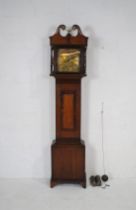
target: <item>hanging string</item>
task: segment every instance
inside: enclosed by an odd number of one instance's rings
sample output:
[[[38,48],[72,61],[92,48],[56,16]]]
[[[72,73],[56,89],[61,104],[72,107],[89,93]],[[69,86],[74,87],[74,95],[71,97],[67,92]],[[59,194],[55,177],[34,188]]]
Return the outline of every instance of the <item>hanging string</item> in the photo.
[[[105,161],[104,148],[104,122],[103,118],[104,112],[104,104],[102,101],[101,110],[101,133],[102,137],[101,135],[102,143],[102,156],[104,157],[102,157],[103,171],[105,175]]]
[[[104,104],[102,101],[101,110],[101,133],[102,137],[101,135],[102,139],[101,137],[102,141],[102,157],[103,155],[102,159],[103,169],[104,175],[108,176],[105,174],[106,170],[105,165],[105,161],[104,146]],[[108,184],[103,184],[105,185],[101,187],[104,189],[105,189],[111,185]]]

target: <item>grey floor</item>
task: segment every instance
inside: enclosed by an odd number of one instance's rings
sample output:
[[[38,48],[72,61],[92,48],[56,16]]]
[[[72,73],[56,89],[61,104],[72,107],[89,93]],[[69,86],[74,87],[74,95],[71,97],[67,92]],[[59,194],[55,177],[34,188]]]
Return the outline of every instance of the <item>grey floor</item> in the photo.
[[[77,185],[67,184],[59,185],[52,189],[50,189],[48,181],[41,179],[0,179],[0,210],[136,210],[136,179],[114,179],[109,182],[110,186],[105,189],[98,187],[93,188],[89,184],[86,190]]]

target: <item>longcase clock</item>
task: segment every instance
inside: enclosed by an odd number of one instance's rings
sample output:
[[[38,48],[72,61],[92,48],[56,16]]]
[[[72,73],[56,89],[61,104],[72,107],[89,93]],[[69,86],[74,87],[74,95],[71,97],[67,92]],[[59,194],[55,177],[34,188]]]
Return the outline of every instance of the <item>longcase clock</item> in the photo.
[[[81,78],[86,76],[86,57],[87,37],[83,35],[79,26],[74,24],[71,29],[67,30],[65,25],[60,25],[57,29],[56,33],[50,37],[51,53],[51,76],[54,76],[56,81],[56,138],[53,142],[51,148],[52,173],[51,182],[51,187],[53,187],[57,184],[62,183],[76,183],[80,184],[84,187],[86,187],[85,162],[85,147],[84,142],[81,138]],[[62,32],[66,32],[65,36],[62,35]]]

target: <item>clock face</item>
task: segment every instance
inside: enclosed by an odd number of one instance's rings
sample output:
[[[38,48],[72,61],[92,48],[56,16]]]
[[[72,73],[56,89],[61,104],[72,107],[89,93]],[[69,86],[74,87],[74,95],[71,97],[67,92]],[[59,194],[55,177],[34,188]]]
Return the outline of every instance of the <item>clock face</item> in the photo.
[[[58,52],[57,64],[58,68],[58,72],[66,72],[71,73],[73,72],[78,73],[80,70],[80,50],[76,49],[66,49],[62,48],[64,49],[59,49]]]

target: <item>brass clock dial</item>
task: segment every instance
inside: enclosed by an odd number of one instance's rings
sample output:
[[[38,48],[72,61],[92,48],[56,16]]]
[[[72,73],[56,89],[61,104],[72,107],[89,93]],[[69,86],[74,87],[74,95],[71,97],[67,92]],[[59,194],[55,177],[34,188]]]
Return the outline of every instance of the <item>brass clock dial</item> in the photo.
[[[58,72],[79,72],[80,70],[80,50],[76,49],[59,49],[58,54],[57,64],[58,66]]]

